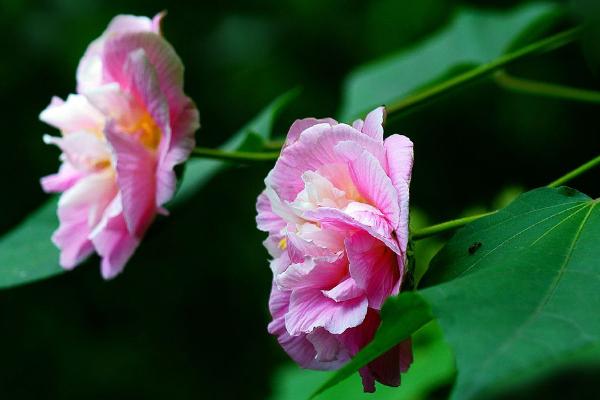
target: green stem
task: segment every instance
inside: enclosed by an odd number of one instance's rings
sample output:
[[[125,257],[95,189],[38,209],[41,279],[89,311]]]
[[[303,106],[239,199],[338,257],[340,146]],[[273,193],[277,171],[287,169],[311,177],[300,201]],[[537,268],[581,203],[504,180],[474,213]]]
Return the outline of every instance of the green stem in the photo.
[[[425,103],[484,77],[491,73],[507,66],[525,57],[550,51],[570,43],[579,37],[581,30],[580,26],[571,29],[533,43],[518,50],[506,54],[488,63],[481,65],[450,79],[416,93],[389,105],[386,108],[388,114],[408,111]]]
[[[563,185],[571,180],[575,178],[594,167],[600,164],[600,156],[598,156],[593,159],[589,161],[575,169],[569,172],[563,176],[550,183],[547,187],[554,188]]]
[[[490,212],[476,215],[452,220],[412,231],[411,236],[412,240],[420,240],[456,229],[479,219],[496,213],[498,210]],[[587,162],[547,185],[548,188],[555,188],[565,184],[596,166],[600,165],[600,156],[598,156]]]
[[[227,151],[218,149],[195,147],[190,156],[195,157],[213,159],[246,163],[267,162],[276,160],[279,156],[280,152],[254,152],[232,151]]]
[[[461,227],[480,218],[494,214],[496,211],[485,213],[467,217],[465,217],[448,221],[413,231],[411,237],[414,240],[419,240],[427,238],[438,234],[447,232]]]
[[[596,103],[600,103],[600,92],[596,91],[581,89],[549,83],[535,81],[511,76],[503,71],[498,71],[494,77],[497,84],[506,89],[520,93],[560,99]]]

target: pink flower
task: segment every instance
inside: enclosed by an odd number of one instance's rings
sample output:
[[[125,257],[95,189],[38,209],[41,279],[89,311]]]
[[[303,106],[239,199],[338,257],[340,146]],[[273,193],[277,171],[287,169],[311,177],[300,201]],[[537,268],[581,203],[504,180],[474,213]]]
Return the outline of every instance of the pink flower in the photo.
[[[154,19],[123,15],[114,18],[104,33],[89,46],[77,69],[77,94],[69,95],[66,101],[54,98],[51,103],[40,115],[41,120],[59,129],[62,137],[44,136],[44,142],[57,145],[61,150],[62,165],[57,173],[43,178],[41,182],[45,192],[62,192],[58,205],[59,227],[51,239],[61,249],[60,264],[67,269],[72,269],[95,250],[102,258],[101,272],[104,278],[109,279],[120,273],[140,242],[157,213],[166,213],[162,206],[173,197],[176,183],[174,167],[187,159],[195,144],[194,133],[199,126],[198,113],[193,103],[183,92],[183,65],[171,46],[160,34],[160,23],[163,15],[159,14]]]
[[[269,234],[265,246],[273,258],[271,266],[274,276],[269,306],[273,319],[268,328],[293,360],[305,368],[326,370],[339,368],[371,341],[380,323],[379,312],[386,298],[399,293],[405,271],[408,236],[408,214],[409,188],[413,159],[413,144],[408,138],[395,134],[383,140],[384,107],[380,107],[369,113],[364,121],[358,120],[351,126],[328,119],[298,119],[290,128],[281,156],[265,180],[266,188],[257,201],[257,226]],[[400,385],[400,373],[408,368],[412,360],[410,344],[407,340],[360,370],[365,391],[375,391],[374,381],[393,386]]]

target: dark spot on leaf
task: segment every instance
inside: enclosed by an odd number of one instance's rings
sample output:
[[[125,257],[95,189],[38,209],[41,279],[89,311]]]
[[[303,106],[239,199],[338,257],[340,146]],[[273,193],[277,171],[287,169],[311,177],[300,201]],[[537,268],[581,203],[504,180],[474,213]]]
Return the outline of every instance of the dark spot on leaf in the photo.
[[[558,189],[559,193],[563,194],[564,196],[571,197],[575,196],[577,193],[578,192],[574,189],[569,187],[563,186]]]
[[[482,243],[480,242],[476,242],[472,244],[468,249],[469,254],[472,255],[482,246]]]

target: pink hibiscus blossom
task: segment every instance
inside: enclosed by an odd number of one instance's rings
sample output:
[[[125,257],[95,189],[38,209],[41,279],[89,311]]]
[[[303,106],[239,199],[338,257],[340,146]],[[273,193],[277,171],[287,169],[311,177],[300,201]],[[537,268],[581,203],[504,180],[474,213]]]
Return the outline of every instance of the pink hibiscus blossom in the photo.
[[[324,370],[338,369],[373,339],[380,322],[380,310],[387,297],[399,294],[405,272],[408,235],[409,186],[413,161],[413,144],[406,136],[393,135],[383,140],[384,107],[380,107],[369,113],[364,121],[358,120],[351,126],[328,119],[299,119],[291,126],[280,157],[265,180],[266,188],[257,201],[257,226],[269,234],[265,246],[273,259],[270,265],[274,276],[269,306],[273,319],[268,328],[292,359],[305,368]],[[360,370],[365,391],[375,391],[375,381],[392,386],[400,385],[400,373],[406,371],[412,361],[410,340],[398,345]]]
[[[57,208],[60,226],[51,238],[61,251],[60,264],[67,269],[72,269],[93,252],[97,252],[102,257],[101,270],[104,279],[112,278],[120,272],[137,247],[157,213],[167,213],[162,206],[174,196],[176,181],[174,167],[187,159],[195,144],[194,133],[199,126],[198,112],[194,104],[183,92],[183,66],[173,47],[160,35],[160,24],[163,14],[151,18],[123,15],[115,17],[101,37],[92,42],[81,60],[77,70],[77,94],[69,95],[66,101],[54,97],[50,105],[39,115],[41,120],[59,129],[62,137],[44,136],[44,142],[60,147],[62,164],[58,173],[42,178],[41,183],[45,192],[62,192]]]

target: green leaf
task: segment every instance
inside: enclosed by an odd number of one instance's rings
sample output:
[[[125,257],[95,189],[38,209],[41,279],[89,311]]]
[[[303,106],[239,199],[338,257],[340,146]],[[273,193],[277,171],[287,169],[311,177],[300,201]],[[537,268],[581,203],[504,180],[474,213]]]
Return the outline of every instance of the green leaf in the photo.
[[[374,360],[396,344],[408,338],[432,318],[429,307],[416,292],[404,292],[398,296],[388,299],[382,308],[381,315],[382,322],[373,340],[348,363],[334,374],[314,393],[313,397],[336,385],[355,373],[363,366]]]
[[[454,358],[449,347],[444,341],[438,324],[432,322],[417,331],[413,337],[414,361],[409,371],[402,376],[402,383],[400,387],[395,388],[379,385],[375,393],[363,393],[362,383],[358,374],[354,374],[351,378],[345,380],[333,388],[318,396],[318,400],[357,399],[384,400],[410,399],[414,400],[425,399],[430,392],[440,387],[451,383],[455,375]],[[328,372],[304,370],[294,365],[288,365],[278,370],[273,379],[273,394],[270,400],[304,400],[320,385],[335,373]]]
[[[50,238],[58,225],[56,214],[56,198],[52,198],[14,229],[0,237],[0,289],[28,283],[60,274],[64,271],[58,264],[59,253]],[[232,137],[222,148],[230,150],[234,150],[247,141],[246,137],[249,132],[260,135],[264,140],[270,136],[274,120],[283,108],[297,95],[298,91],[294,90],[279,97],[270,104],[253,120]],[[190,159],[187,163],[180,188],[174,199],[169,206],[176,206],[188,199],[215,175],[228,164],[221,161],[197,159]]]
[[[17,227],[0,238],[0,288],[6,288],[56,275],[64,271],[58,264],[59,252],[50,239],[52,234],[57,227],[57,220],[56,213],[57,199],[54,197],[27,218]]]
[[[350,75],[344,84],[343,98],[340,119],[346,121],[362,116],[375,107],[394,102],[430,85],[460,68],[464,71],[464,65],[472,67],[486,63],[502,55],[517,40],[523,37],[523,32],[531,29],[538,19],[548,20],[548,15],[557,15],[557,5],[546,3],[533,3],[507,11],[488,11],[466,8],[459,11],[448,26],[432,37],[412,47],[384,60],[362,67]]]
[[[472,223],[460,230],[434,259],[422,283],[432,286],[419,292],[430,305],[456,355],[458,375],[452,398],[461,400],[487,397],[510,387],[514,380],[536,371],[542,365],[546,367],[559,363],[570,354],[600,344],[600,319],[597,315],[600,305],[600,210],[598,202],[572,189],[563,187],[558,189],[538,189],[519,196],[511,205],[495,214]]]

